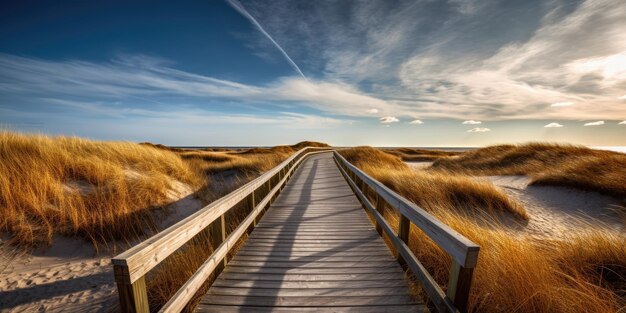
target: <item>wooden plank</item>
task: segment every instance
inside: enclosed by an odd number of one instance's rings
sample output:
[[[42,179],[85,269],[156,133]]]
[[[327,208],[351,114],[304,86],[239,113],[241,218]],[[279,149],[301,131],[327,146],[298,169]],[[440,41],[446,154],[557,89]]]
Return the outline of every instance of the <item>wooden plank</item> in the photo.
[[[356,281],[357,280],[346,281],[267,281],[258,282],[246,280],[232,280],[218,279],[213,283],[212,287],[216,286],[236,288],[256,288],[261,289],[270,288],[274,289],[278,288],[289,289],[298,289],[302,288],[306,289],[319,288],[373,288],[396,287],[402,287],[406,288],[407,285],[405,281],[401,280],[380,280]]]
[[[320,296],[316,297],[265,297],[243,296],[231,296],[221,295],[214,297],[206,297],[201,300],[201,304],[234,305],[273,306],[274,307],[281,306],[285,307],[298,306],[356,306],[379,305],[399,305],[414,304],[417,302],[409,296],[405,295],[394,296],[374,297],[367,296],[363,297],[356,296],[352,297],[324,297]]]
[[[314,261],[321,262],[358,262],[381,261],[386,261],[393,258],[389,255],[381,256],[330,256],[326,257],[308,256],[297,257],[283,256],[258,256],[236,255],[237,259],[243,261],[250,261],[273,262],[289,261],[300,262],[310,262]]]
[[[386,258],[390,256],[390,252],[380,251],[307,251],[303,252],[279,251],[240,251],[236,254],[239,256],[262,256],[285,257],[293,257],[297,258],[306,257],[328,257],[332,256],[345,257],[351,257],[380,256]]]
[[[247,245],[240,249],[238,253],[249,252],[263,252],[267,253],[271,252],[286,253],[293,252],[297,253],[308,252],[325,252],[329,253],[336,252],[363,252],[372,253],[381,252],[385,254],[389,254],[388,249],[383,249],[384,247],[364,247],[360,246],[342,247],[319,248],[301,247],[298,246],[289,248],[282,247],[260,246],[249,246]]]
[[[288,268],[280,268],[259,266],[255,267],[239,266],[229,266],[226,272],[231,273],[245,273],[268,274],[346,274],[346,268],[342,267],[328,268],[292,267]],[[364,267],[362,268],[351,268],[349,273],[356,274],[370,274],[393,273],[403,275],[404,273],[399,267]]]
[[[372,267],[399,267],[396,261],[369,261],[365,262],[355,261],[327,262],[317,262],[305,261],[301,262],[293,261],[273,261],[269,262],[259,261],[250,261],[238,260],[236,256],[229,264],[231,265],[248,266],[260,267],[260,266],[281,268],[290,268],[294,267],[301,268],[343,268]]]
[[[373,280],[377,281],[382,280],[402,280],[402,274],[385,273],[377,274],[318,274],[262,274],[246,273],[228,272],[226,276],[229,280],[264,281],[279,281],[283,282],[290,281],[342,281],[365,280]]]
[[[205,305],[200,304],[196,312],[209,313],[257,313],[280,312],[309,312],[332,313],[361,312],[359,313],[406,313],[429,312],[426,306],[406,305],[372,306],[350,307],[272,307],[250,306],[239,306]]]
[[[377,288],[323,288],[289,289],[282,288],[272,289],[246,288],[238,288],[212,287],[209,293],[213,295],[225,295],[248,296],[282,297],[292,297],[296,296],[303,297],[332,296],[336,297],[345,296],[390,296],[407,295],[407,289],[403,287]]]

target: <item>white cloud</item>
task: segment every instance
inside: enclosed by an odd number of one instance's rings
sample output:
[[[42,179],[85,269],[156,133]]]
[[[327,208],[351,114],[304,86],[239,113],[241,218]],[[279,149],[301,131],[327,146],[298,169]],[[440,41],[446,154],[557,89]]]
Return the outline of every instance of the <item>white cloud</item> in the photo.
[[[389,116],[384,116],[386,117],[382,117],[379,119],[380,123],[387,124],[392,123],[399,122],[399,119],[395,118],[397,117]]]
[[[598,126],[603,125],[606,123],[603,121],[595,121],[597,122],[593,122],[585,123],[584,126]]]
[[[488,128],[487,128],[474,128],[467,131],[468,132],[488,132],[492,130]]]
[[[104,116],[118,118],[124,117],[125,118],[131,117],[149,120],[162,120],[173,119],[189,123],[231,124],[248,125],[273,125],[294,128],[310,128],[331,127],[352,121],[347,121],[334,118],[316,115],[290,112],[277,112],[271,115],[249,114],[235,114],[201,109],[199,108],[171,108],[166,110],[151,108],[145,109],[118,107],[106,103],[96,102],[87,102],[47,98],[42,98],[42,102],[59,105],[73,109],[73,112],[79,112],[87,115],[100,117]]]
[[[622,125],[626,125],[626,120],[624,121],[623,121],[617,124]]]
[[[482,124],[482,121],[471,120],[467,120],[463,122],[462,123],[462,124],[471,125],[475,125]]]
[[[414,113],[423,116],[444,115],[457,117],[469,115],[486,119],[542,119],[546,118],[573,119],[603,119],[626,115],[626,107],[618,103],[616,99],[623,94],[623,87],[626,82],[626,34],[623,30],[626,25],[626,7],[618,1],[609,0],[583,1],[572,13],[564,16],[554,16],[554,12],[546,15],[537,29],[528,40],[511,42],[502,46],[496,53],[482,55],[470,53],[450,58],[444,41],[422,51],[405,62],[400,68],[399,76],[401,84],[410,95],[418,95],[423,102]],[[541,104],[550,103],[565,107],[563,99],[576,103],[565,110],[544,111],[540,109]],[[573,45],[586,47],[584,49],[571,49]]]
[[[546,128],[559,128],[564,127],[564,126],[558,123],[554,122],[552,123],[550,123],[544,126]]]
[[[414,119],[416,120],[412,120],[412,121],[408,123],[411,124],[423,124],[423,121],[422,121],[418,119]]]
[[[618,97],[618,100],[626,100],[626,95],[622,95],[624,96]]]
[[[369,114],[374,114],[379,113],[379,110],[375,108],[369,108],[371,109],[367,109],[366,112]]]
[[[136,99],[151,101],[165,95],[172,95],[197,98],[202,97],[221,99],[229,99],[243,103],[286,102],[299,106],[304,105],[325,112],[350,116],[368,116],[367,109],[383,113],[392,111],[401,112],[408,112],[388,102],[367,94],[350,85],[339,82],[319,81],[297,77],[291,77],[280,79],[266,86],[255,86],[199,75],[170,68],[167,63],[153,58],[141,56],[125,56],[112,62],[96,63],[81,61],[49,61],[13,56],[0,53],[0,91],[29,95],[33,93],[42,94],[49,98],[65,99],[88,96],[92,99]]]
[[[569,101],[565,102],[556,102],[551,104],[551,107],[565,107],[574,105],[574,102],[570,102]]]

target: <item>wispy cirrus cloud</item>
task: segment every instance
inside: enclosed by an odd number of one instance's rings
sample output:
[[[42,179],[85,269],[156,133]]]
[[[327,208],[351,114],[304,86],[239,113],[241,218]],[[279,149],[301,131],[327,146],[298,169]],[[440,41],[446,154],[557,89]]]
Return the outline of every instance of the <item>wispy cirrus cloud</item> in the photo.
[[[298,74],[290,77],[278,77],[253,85],[179,70],[170,62],[144,56],[125,56],[106,63],[80,60],[54,61],[0,54],[0,91],[6,95],[109,102],[123,99],[164,105],[173,99],[198,106],[201,100],[227,102],[229,106],[289,108],[337,118],[390,116],[409,120],[429,118],[448,118],[464,121],[469,117],[482,121],[522,119],[583,120],[626,119],[626,108],[623,104],[626,79],[626,9],[619,0],[599,0],[568,4],[557,0],[541,4],[533,2],[502,3],[497,1],[452,1],[439,3],[430,1],[300,2],[281,0],[270,2],[229,0],[229,4],[253,24],[261,34],[260,38],[272,43],[271,49],[278,49]]]
[[[123,56],[108,62],[98,63],[75,60],[65,61],[51,61],[0,54],[0,91],[6,94],[23,95],[30,98],[34,96],[50,98],[74,100],[88,98],[93,101],[116,101],[120,99],[136,99],[149,102],[172,96],[190,99],[230,99],[242,104],[276,102],[283,103],[298,107],[305,106],[331,114],[350,116],[369,116],[373,110],[383,113],[390,113],[397,111],[394,106],[386,101],[367,94],[352,86],[338,82],[330,82],[290,77],[279,79],[263,86],[255,86],[186,72],[170,67],[167,62],[144,56]]]
[[[617,0],[598,0],[573,3],[554,1],[548,3],[520,2],[515,5],[494,1],[452,1],[445,3],[402,1],[391,3],[380,1],[359,2],[346,4],[346,10],[338,10],[335,6],[277,1],[270,4],[259,1],[245,1],[252,14],[311,68],[322,70],[325,78],[358,86],[369,93],[389,102],[399,111],[396,115],[461,119],[470,116],[486,120],[529,119],[569,119],[626,117],[626,107],[616,105],[626,83],[625,70],[626,36],[623,31],[626,26],[626,8]],[[586,49],[572,49],[581,45]]]

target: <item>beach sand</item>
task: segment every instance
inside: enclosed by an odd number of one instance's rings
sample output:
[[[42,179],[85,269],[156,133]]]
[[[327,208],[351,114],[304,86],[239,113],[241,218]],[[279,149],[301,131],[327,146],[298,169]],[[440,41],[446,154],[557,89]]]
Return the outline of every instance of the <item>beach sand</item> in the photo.
[[[510,197],[522,204],[530,216],[528,224],[523,227],[515,229],[523,234],[544,238],[557,238],[565,236],[569,233],[583,231],[587,231],[599,228],[620,234],[626,233],[626,211],[622,200],[597,193],[570,188],[554,186],[529,186],[531,179],[526,176],[477,176],[476,179],[490,182],[502,189]],[[425,169],[432,165],[432,162],[404,162],[415,170]]]
[[[101,247],[97,253],[92,244],[84,239],[54,236],[51,246],[38,248],[33,251],[21,251],[6,244],[0,246],[0,312],[108,312],[115,311],[118,305],[118,297],[110,259],[128,247],[139,242],[117,243],[115,247]],[[203,207],[202,202],[195,197],[190,187],[178,181],[173,181],[171,191],[167,194],[172,203],[159,212],[157,230],[162,230],[172,225]]]

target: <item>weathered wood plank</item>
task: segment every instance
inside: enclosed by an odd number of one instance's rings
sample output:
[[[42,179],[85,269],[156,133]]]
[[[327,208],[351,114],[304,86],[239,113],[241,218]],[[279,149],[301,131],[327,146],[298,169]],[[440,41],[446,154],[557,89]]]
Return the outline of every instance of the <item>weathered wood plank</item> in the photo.
[[[218,279],[213,283],[212,287],[216,286],[225,287],[258,288],[262,289],[267,288],[277,289],[275,288],[296,288],[294,289],[302,288],[306,289],[321,288],[372,288],[395,287],[402,287],[406,288],[407,284],[406,281],[400,280],[359,281],[309,281],[305,282],[301,281],[266,281],[258,282],[246,280],[234,280]]]
[[[292,297],[296,296],[301,297],[309,297],[326,296],[330,294],[336,297],[341,296],[390,296],[407,295],[407,289],[402,287],[378,288],[338,288],[294,289],[279,288],[275,289],[245,288],[237,288],[213,287],[209,293],[213,295],[225,295],[248,296],[283,297]]]
[[[380,306],[342,307],[272,307],[250,306],[233,306],[211,305],[204,305],[200,304],[196,312],[209,313],[257,313],[280,312],[303,312],[340,313],[355,312],[364,313],[407,313],[428,312],[427,308],[423,306],[408,305]]]
[[[286,268],[264,267],[260,266],[256,267],[234,266],[229,266],[226,272],[241,273],[270,274],[346,274],[346,269],[342,267],[328,268],[320,268],[294,267]],[[403,275],[404,273],[398,266],[390,267],[372,267],[354,268],[350,269],[350,274],[370,274],[393,273]]]
[[[320,296],[316,297],[267,297],[245,296],[233,296],[221,295],[212,297],[206,297],[200,302],[204,304],[231,305],[273,306],[275,307],[280,306],[288,307],[293,306],[356,306],[379,305],[397,305],[416,304],[415,300],[409,296],[405,295],[376,297],[368,296],[361,297],[357,296],[349,297]]]

